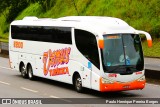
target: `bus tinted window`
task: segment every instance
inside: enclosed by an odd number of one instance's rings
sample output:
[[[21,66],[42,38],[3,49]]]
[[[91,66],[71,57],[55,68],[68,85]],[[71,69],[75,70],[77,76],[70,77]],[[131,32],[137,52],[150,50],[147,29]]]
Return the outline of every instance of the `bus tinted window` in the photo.
[[[64,27],[60,27],[44,26],[13,26],[12,24],[11,29],[11,35],[13,39],[29,40],[34,41],[50,42],[61,43],[68,44],[72,44],[71,33],[71,28]]]
[[[100,69],[99,58],[97,43],[97,41],[95,35],[94,35],[91,33],[86,31],[80,30],[75,29],[75,37],[76,45],[79,51],[89,60],[98,68]]]

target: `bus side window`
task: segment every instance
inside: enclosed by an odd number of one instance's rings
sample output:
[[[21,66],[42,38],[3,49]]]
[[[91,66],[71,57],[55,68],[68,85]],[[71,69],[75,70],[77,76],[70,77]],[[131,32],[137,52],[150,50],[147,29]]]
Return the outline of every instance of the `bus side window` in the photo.
[[[12,25],[11,28],[12,35],[10,36],[14,39],[26,40],[33,41],[37,41],[46,42],[57,43],[68,44],[72,44],[71,29],[70,27],[62,27],[46,26],[25,26],[19,25],[21,26],[16,25]]]
[[[82,30],[75,29],[75,39],[76,45],[78,49],[83,55],[84,56],[89,60],[99,69],[100,69],[99,55],[98,50],[97,41],[95,35],[89,32]]]

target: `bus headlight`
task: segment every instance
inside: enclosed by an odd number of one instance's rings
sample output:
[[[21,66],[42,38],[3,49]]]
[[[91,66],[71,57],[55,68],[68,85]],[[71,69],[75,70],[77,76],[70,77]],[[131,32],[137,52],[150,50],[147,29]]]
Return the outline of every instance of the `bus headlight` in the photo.
[[[113,83],[113,81],[102,77],[101,81],[104,85],[104,83],[111,84]]]
[[[145,76],[144,75],[137,80],[138,81],[144,81],[145,80]]]

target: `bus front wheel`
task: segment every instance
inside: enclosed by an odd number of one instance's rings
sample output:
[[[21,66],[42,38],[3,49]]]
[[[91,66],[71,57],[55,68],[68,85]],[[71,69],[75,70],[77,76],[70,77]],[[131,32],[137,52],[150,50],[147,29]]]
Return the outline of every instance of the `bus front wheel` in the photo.
[[[82,80],[79,74],[78,73],[75,77],[74,81],[74,85],[77,92],[82,92],[83,90],[82,84]]]

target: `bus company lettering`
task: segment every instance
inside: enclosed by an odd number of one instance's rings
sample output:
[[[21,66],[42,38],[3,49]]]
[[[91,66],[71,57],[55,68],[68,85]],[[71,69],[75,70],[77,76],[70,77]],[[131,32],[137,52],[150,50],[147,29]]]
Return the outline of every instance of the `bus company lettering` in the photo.
[[[69,46],[68,48],[60,49],[53,51],[50,49],[48,50],[50,51],[44,52],[43,57],[43,64],[44,64],[43,68],[43,72],[45,76],[49,73],[47,72],[50,72],[50,76],[61,75],[65,74],[69,74],[69,72],[68,67],[64,67],[58,68],[59,65],[68,64],[69,60],[69,57],[71,49]]]

